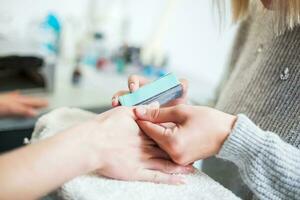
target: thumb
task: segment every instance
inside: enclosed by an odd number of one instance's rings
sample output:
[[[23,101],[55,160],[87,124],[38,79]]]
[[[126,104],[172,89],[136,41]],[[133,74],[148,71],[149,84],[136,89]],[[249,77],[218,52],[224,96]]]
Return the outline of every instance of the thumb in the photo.
[[[148,121],[155,123],[162,123],[169,122],[180,123],[184,121],[185,116],[181,111],[181,109],[177,106],[164,108],[144,106],[139,106],[134,109],[135,111],[136,117],[141,120]]]
[[[142,121],[138,120],[137,123],[142,131],[149,137],[155,141],[158,145],[158,146],[164,150],[168,153],[168,146],[169,142],[172,138],[173,134],[173,130],[169,128],[164,127],[158,124],[153,123],[148,121]]]

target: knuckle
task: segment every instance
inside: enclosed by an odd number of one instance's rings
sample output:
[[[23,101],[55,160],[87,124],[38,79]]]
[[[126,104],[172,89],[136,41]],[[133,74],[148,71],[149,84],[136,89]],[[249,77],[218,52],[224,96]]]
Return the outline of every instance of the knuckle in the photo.
[[[157,119],[160,113],[160,110],[158,109],[150,109],[150,119],[153,120]]]
[[[187,115],[189,111],[188,111],[189,109],[187,105],[183,104],[180,104],[176,106],[174,110],[174,114],[173,112],[174,115],[178,115],[182,116]]]
[[[172,134],[172,130],[169,128],[165,128],[165,130],[163,132],[163,136],[165,136],[165,138],[169,138]]]
[[[154,172],[152,176],[152,182],[157,183],[159,183],[159,174],[156,172]]]

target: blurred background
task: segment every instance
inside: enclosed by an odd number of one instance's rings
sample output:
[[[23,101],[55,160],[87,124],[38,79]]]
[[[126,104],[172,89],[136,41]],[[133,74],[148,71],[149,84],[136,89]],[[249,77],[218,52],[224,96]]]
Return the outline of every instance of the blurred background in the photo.
[[[222,24],[217,14],[213,12],[212,1],[182,0],[47,0],[40,1],[34,0],[0,0],[0,95],[18,90],[21,94],[46,99],[49,105],[41,110],[39,115],[31,118],[15,117],[1,117],[0,122],[0,152],[14,148],[23,144],[24,138],[29,137],[36,121],[39,116],[55,108],[66,106],[77,107],[97,112],[101,112],[110,108],[112,95],[119,90],[127,88],[127,77],[131,74],[140,74],[151,79],[155,79],[170,72],[174,73],[180,78],[186,78],[190,81],[189,98],[193,104],[210,105],[214,100],[216,90],[225,71],[226,62],[229,55],[236,28],[228,22]],[[224,18],[231,18],[225,14]]]

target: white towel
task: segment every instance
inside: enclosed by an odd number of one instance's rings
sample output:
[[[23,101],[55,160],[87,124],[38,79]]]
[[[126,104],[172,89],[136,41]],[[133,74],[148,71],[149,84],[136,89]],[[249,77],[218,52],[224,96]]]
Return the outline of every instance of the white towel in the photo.
[[[155,200],[205,200],[218,200],[222,199],[227,200],[234,200],[239,199],[232,193],[200,171],[196,172],[198,173],[186,176],[187,184],[178,186],[140,182],[130,182],[113,180],[93,175],[85,175],[77,177],[61,186],[62,187],[55,192],[61,199],[70,200]],[[41,117],[36,124],[32,137],[31,142],[35,142],[42,139],[52,136],[71,126],[89,119],[95,115],[95,114],[75,108],[61,108]]]

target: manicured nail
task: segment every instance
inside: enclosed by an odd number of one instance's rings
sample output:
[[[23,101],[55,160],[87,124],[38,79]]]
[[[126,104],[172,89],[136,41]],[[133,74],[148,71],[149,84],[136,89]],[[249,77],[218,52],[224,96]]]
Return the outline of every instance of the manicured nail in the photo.
[[[116,101],[115,100],[115,97],[112,97],[112,102]]]
[[[137,114],[141,115],[141,116],[145,115],[147,111],[145,107],[143,106],[139,106],[141,107],[137,107],[136,110]]]
[[[160,106],[159,102],[155,101],[156,102],[152,102],[152,103],[148,105],[150,109],[156,109],[160,107]]]
[[[117,97],[113,97],[112,100],[112,104],[114,105],[118,104],[118,98]]]
[[[135,84],[134,83],[130,83],[129,86],[130,91],[133,91],[131,92],[135,91]]]

